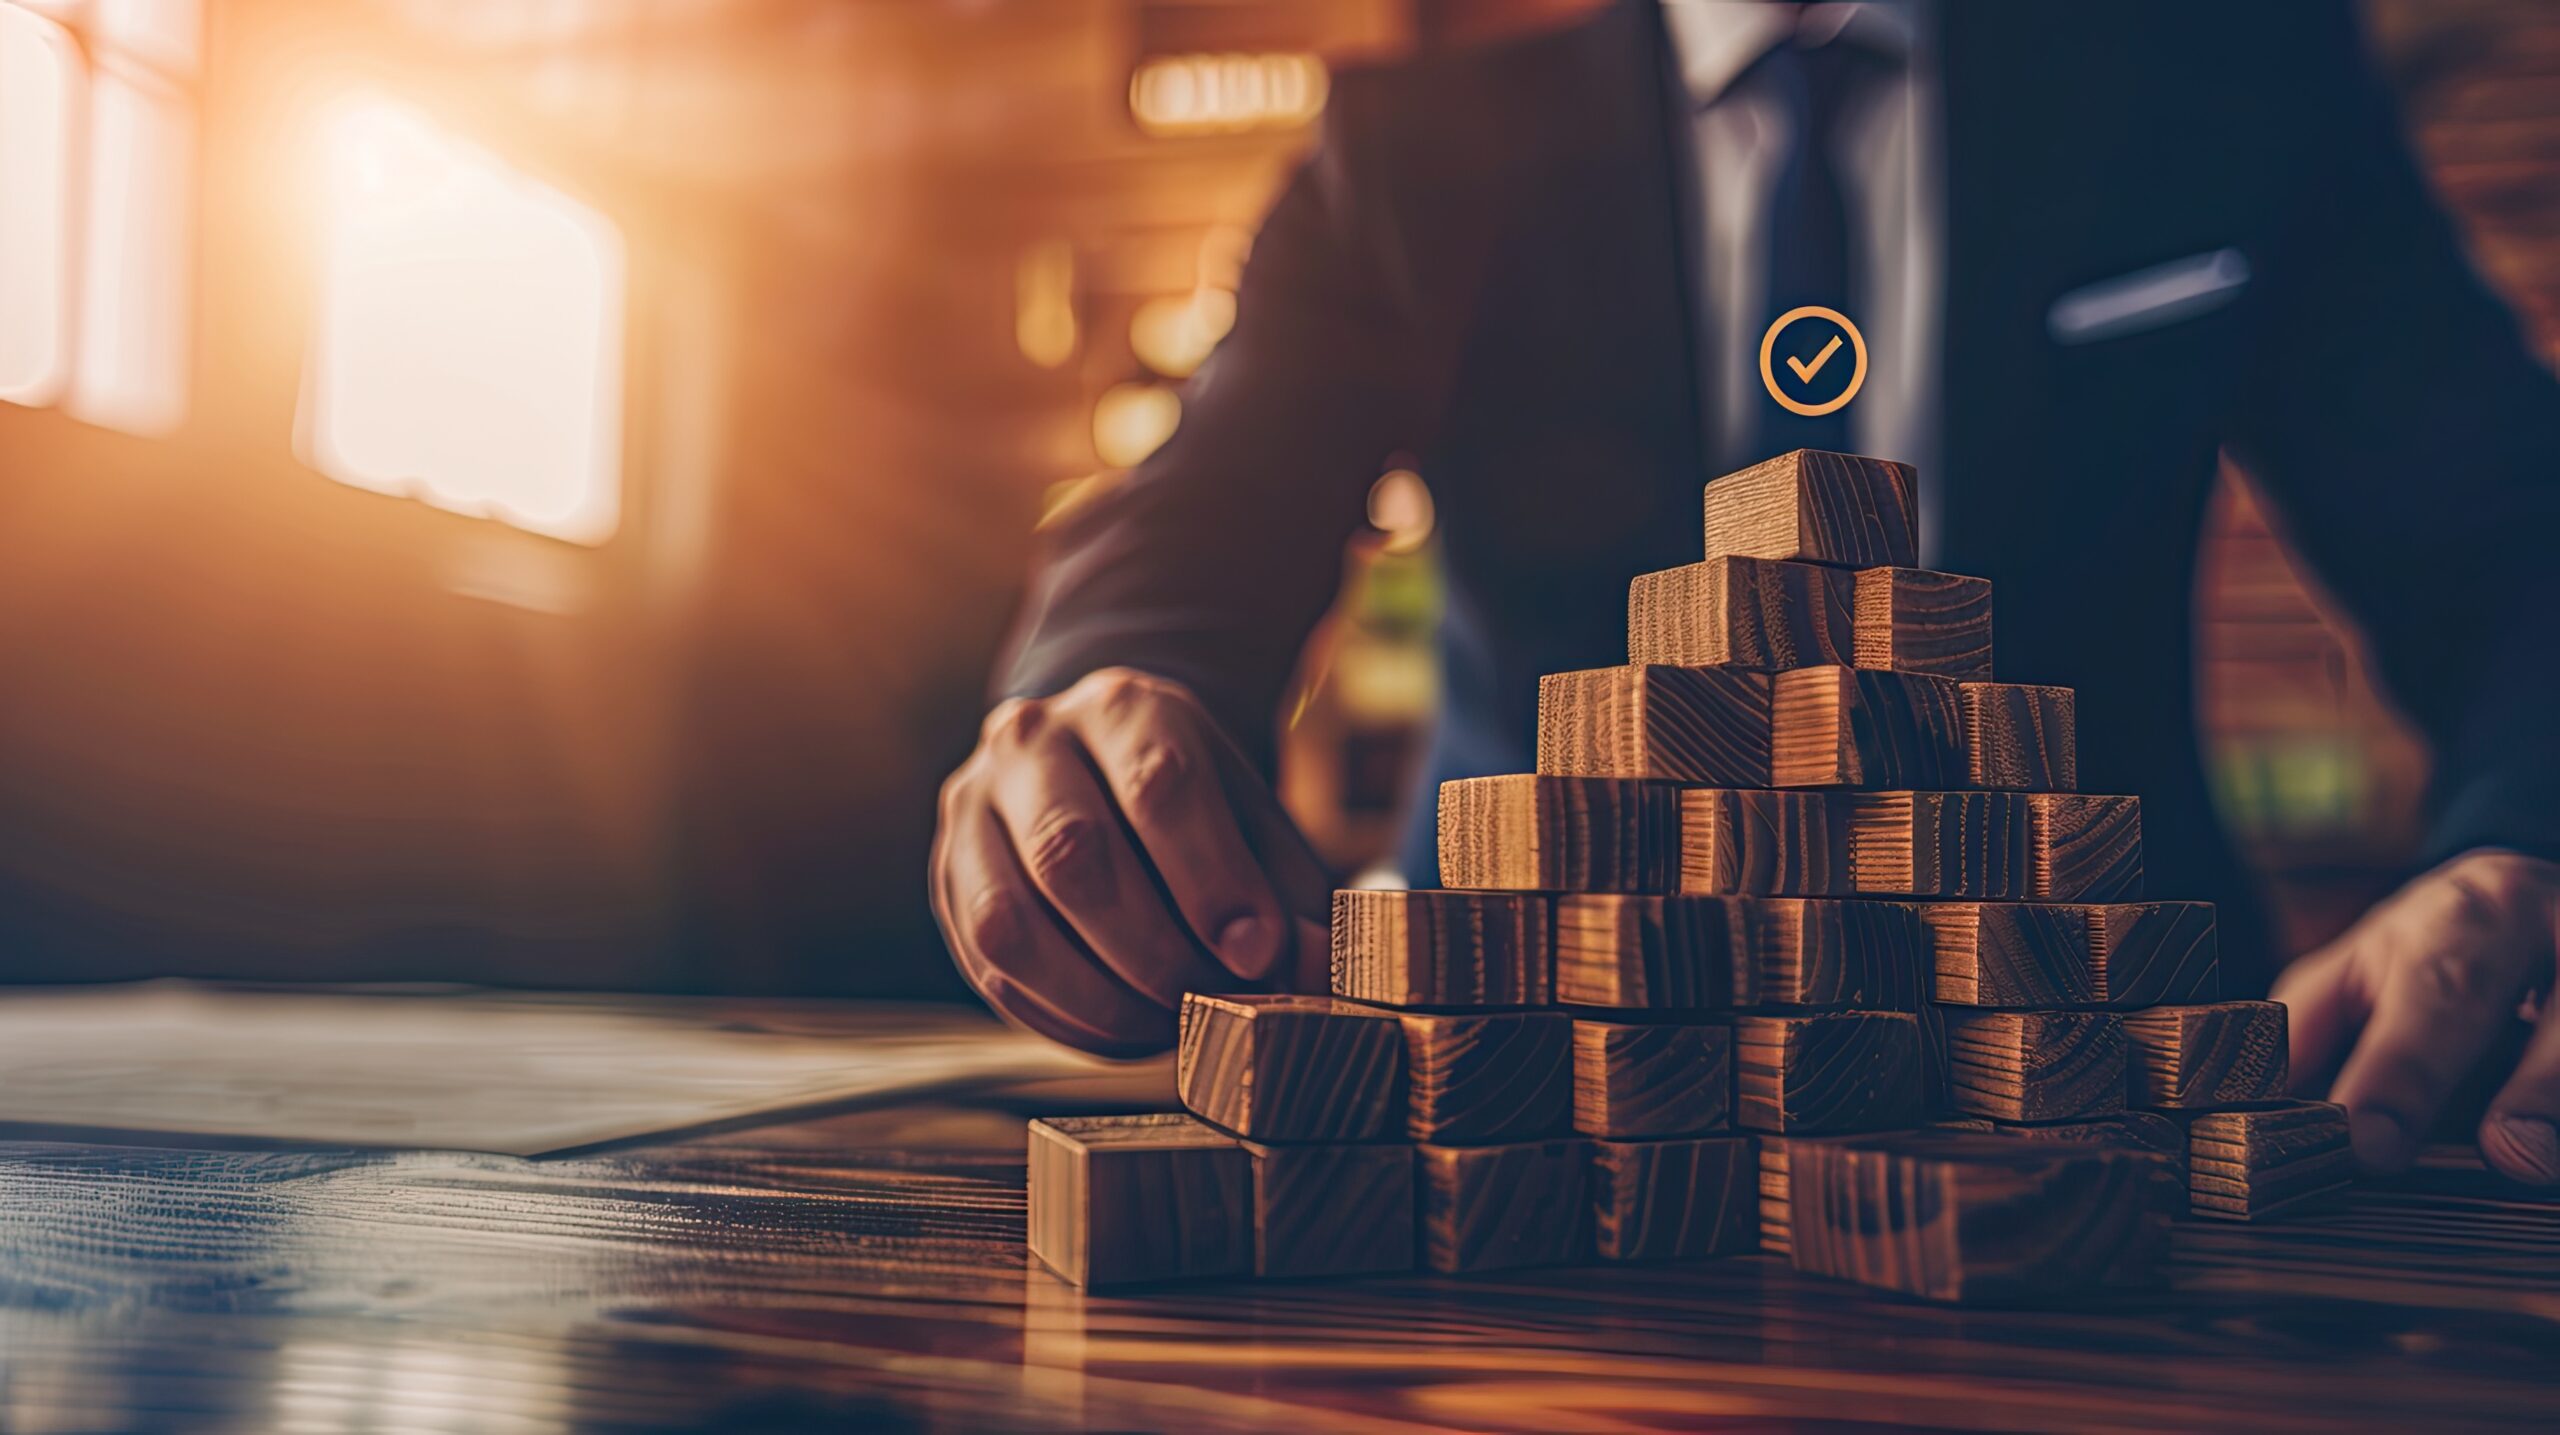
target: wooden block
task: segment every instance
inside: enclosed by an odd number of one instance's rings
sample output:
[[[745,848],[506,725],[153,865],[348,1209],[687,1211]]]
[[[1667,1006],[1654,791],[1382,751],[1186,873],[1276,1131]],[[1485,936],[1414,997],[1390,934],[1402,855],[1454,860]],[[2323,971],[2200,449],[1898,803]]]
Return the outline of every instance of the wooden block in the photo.
[[[1402,1113],[1404,1040],[1394,1015],[1331,997],[1273,994],[1210,995],[1189,992],[1180,1007],[1176,1091],[1186,1109],[1224,1129],[1261,1141],[1355,1142],[1380,1138],[1393,1131]]]
[[[1787,1134],[1867,1131],[1914,1125],[1927,1114],[1918,1019],[1910,1013],[1838,1012],[1788,1016],[1743,1016],[1735,1020],[1736,1122],[1749,1129]]]
[[[1441,880],[1446,887],[1559,891],[1664,891],[1671,886],[1678,852],[1678,805],[1674,788],[1634,780],[1516,775],[1504,775],[1443,782],[1439,795],[1438,839]]]
[[[2131,1101],[2141,1107],[2198,1110],[2283,1098],[2289,1077],[2289,1035],[2285,1007],[2273,1002],[2245,1001],[2162,1007],[2124,1013],[2122,1019],[2130,1047]]]
[[[1537,733],[1537,771],[1542,774],[1653,779],[1749,788],[1769,786],[1770,677],[1745,669],[1633,665],[1546,675],[1540,679]]]
[[[1752,1137],[1720,1137],[1635,1141],[1592,1141],[1590,1184],[1594,1254],[1602,1261],[1691,1261],[1754,1249],[1758,1242],[1757,1203],[1758,1170]]]
[[[2112,1014],[2092,1012],[1993,1012],[1950,1008],[1945,1014],[1948,1029],[1951,1097],[1957,1111],[2006,1121],[2039,1122],[2079,1119],[2122,1111],[2126,1102],[2126,1036],[2120,1020]]]
[[[1632,894],[1568,894],[1556,898],[1555,999],[1569,1005],[1657,1010],[1722,1010],[1758,1002],[1757,971],[1733,942],[1738,926],[1729,898]]]
[[[1539,895],[1494,892],[1343,890],[1333,894],[1331,928],[1331,986],[1336,996],[1403,1007],[1544,1006],[1552,1000],[1552,915],[1550,899]]]
[[[2110,1115],[2057,1123],[2033,1124],[1979,1122],[1980,1129],[2028,1140],[2097,1142],[2155,1155],[2170,1163],[2180,1191],[2186,1190],[2188,1175],[2187,1134],[2178,1123],[2158,1113],[2146,1111],[2124,1111]]]
[[[1850,854],[1850,824],[1833,793],[1702,789],[1684,789],[1679,796],[1679,858],[1675,884],[1682,894],[1834,896],[1854,893]]]
[[[2087,905],[2091,938],[2093,1000],[2122,1009],[2214,1001],[2220,996],[2215,906],[2204,902],[2152,902]]]
[[[1728,1121],[1732,1098],[1731,1030],[1724,1024],[1682,1023],[1647,1024],[1578,1020],[1573,1023],[1573,1127],[1582,1135],[1623,1140],[1695,1135],[1723,1130]]]
[[[2344,1108],[2327,1102],[2288,1101],[2259,1108],[2197,1114],[2187,1119],[2189,1186],[2193,1213],[2223,1219],[2252,1220],[2306,1208],[2345,1189],[2355,1167]]]
[[[2142,857],[2140,801],[2136,797],[2068,794],[2022,794],[2029,814],[2029,877],[2024,895],[2037,900],[2102,903],[2136,899],[2141,895]]]
[[[1415,1141],[1454,1145],[1523,1141],[1565,1133],[1572,1116],[1572,1020],[1558,1011],[1485,1014],[1403,1014],[1408,1080],[1408,1135]]]
[[[1839,795],[1832,812],[1846,814],[1852,885],[1862,894],[2004,900],[2026,897],[2033,882],[2034,828],[2028,798],[2021,794],[1980,792],[1864,792]]]
[[[1926,903],[1917,909],[1931,936],[1935,1001],[1965,1006],[2039,1008],[2085,1005],[2095,1000],[2090,908],[2067,904],[1982,903]]]
[[[1796,450],[1715,479],[1705,487],[1704,551],[1860,567],[1915,564],[1917,549],[1916,477],[1909,465],[1817,450]]]
[[[1527,1266],[1563,1264],[1584,1259],[1588,1248],[1589,1201],[1586,1143],[1575,1138],[1490,1146],[1460,1147],[1424,1144],[1416,1149],[1424,1260],[1432,1270],[1452,1274]]]
[[[2065,687],[1969,681],[1961,686],[1960,698],[1967,767],[1965,786],[2067,793],[2077,788],[2075,691]]]
[[[1027,1243],[1032,1253],[1065,1279],[1084,1287],[1246,1274],[1253,1266],[1249,1157],[1239,1141],[1185,1114],[1046,1118],[1029,1122],[1027,1162],[1028,1202]]]
[[[1854,575],[1831,568],[1742,557],[1724,557],[1636,576],[1629,591],[1629,660],[1630,664],[1744,668],[1765,671],[1851,662],[1855,644],[1852,617]]]
[[[1927,674],[1957,680],[1988,680],[1992,675],[1992,584],[1982,579],[1905,567],[1878,567],[1856,573],[1853,596],[1854,664],[1862,668]]]
[[[1959,684],[1941,678],[1840,667],[1814,667],[1779,673],[1773,683],[1771,781],[1775,787],[1940,788],[1960,785],[1966,768]]]
[[[2094,1288],[2151,1285],[2161,1280],[2169,1246],[2174,1177],[2159,1158],[2105,1147],[1945,1133],[1907,1133],[1800,1145],[1790,1154],[1791,1260],[1796,1269],[1946,1302],[2011,1302],[2084,1297]]]
[[[1741,924],[1737,947],[1757,971],[1758,1004],[1792,1007],[1848,1007],[1885,1011],[1913,1011],[1928,1000],[1930,955],[1928,934],[1912,906],[1894,902],[1752,897],[1733,903]]]
[[[1252,1168],[1253,1274],[1264,1277],[1336,1277],[1409,1270],[1415,1266],[1416,1199],[1413,1148],[1403,1144],[1269,1145],[1245,1142]]]

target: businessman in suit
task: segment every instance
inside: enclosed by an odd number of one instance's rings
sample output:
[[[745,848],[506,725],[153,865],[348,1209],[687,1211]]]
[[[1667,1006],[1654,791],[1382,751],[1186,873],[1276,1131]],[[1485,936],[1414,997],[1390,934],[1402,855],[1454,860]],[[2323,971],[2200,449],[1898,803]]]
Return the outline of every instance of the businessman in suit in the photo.
[[[2432,737],[2439,761],[2428,869],[2339,941],[2283,973],[2297,1081],[2346,1103],[2357,1156],[2374,1170],[2403,1166],[2451,1091],[2549,988],[2560,904],[2560,812],[2560,390],[2475,275],[2421,183],[2344,4],[1804,5],[1624,0],[1569,31],[1337,78],[1320,146],[1270,213],[1244,281],[1235,330],[1192,385],[1180,431],[1120,487],[1052,527],[980,747],[946,786],[931,883],[955,960],[998,1011],[1068,1043],[1122,1055],[1163,1047],[1182,990],[1323,985],[1324,886],[1266,786],[1277,699],[1388,455],[1409,452],[1438,495],[1451,595],[1435,779],[1530,768],[1536,675],[1621,661],[1628,576],[1694,560],[1700,479],[1799,446],[1882,454],[1920,467],[1924,564],[1993,578],[2003,676],[2076,687],[2084,786],[2143,794],[2153,889],[2220,902],[2226,965],[2264,963],[2263,922],[2210,810],[2192,720],[2190,588],[2199,522],[2222,448],[2243,458],[2322,577],[2364,624],[2391,692]],[[1848,312],[1867,335],[1873,372],[1855,403],[1819,419],[1787,413],[1760,391],[1757,340],[1772,317],[1807,302]],[[2560,1018],[2542,1017],[2478,1128],[2487,1159],[2517,1179],[2560,1183]]]

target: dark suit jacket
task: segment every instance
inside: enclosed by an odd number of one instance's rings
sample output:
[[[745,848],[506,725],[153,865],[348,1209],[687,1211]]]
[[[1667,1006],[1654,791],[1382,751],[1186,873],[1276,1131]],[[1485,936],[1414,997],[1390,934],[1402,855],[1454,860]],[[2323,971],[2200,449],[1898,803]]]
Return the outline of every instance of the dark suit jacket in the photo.
[[[2190,594],[2201,513],[2225,445],[2259,477],[2300,548],[2368,631],[2390,690],[2434,740],[2440,766],[2434,854],[2489,843],[2560,849],[2560,390],[2472,271],[2420,180],[2343,4],[1941,5],[1947,188],[1942,442],[1943,567],[1993,579],[2000,676],[2076,687],[2083,787],[2144,795],[2150,892],[2223,902],[2226,963],[2264,961],[2255,908],[2210,810],[2193,717]],[[1457,622],[1440,777],[1528,768],[1538,674],[1622,662],[1628,579],[1700,557],[1701,367],[1755,358],[1699,352],[1677,174],[1684,130],[1669,102],[1656,6],[1634,0],[1560,34],[1337,77],[1320,147],[1273,209],[1245,276],[1234,332],[1193,383],[1180,431],[1125,483],[1050,533],[1002,692],[1043,694],[1100,665],[1129,664],[1188,682],[1247,746],[1268,753],[1275,706],[1305,634],[1336,592],[1344,542],[1387,455],[1410,451],[1437,496]],[[2246,255],[2253,279],[2236,303],[2146,332],[2066,347],[2047,334],[2051,302],[2080,285],[2229,246]]]

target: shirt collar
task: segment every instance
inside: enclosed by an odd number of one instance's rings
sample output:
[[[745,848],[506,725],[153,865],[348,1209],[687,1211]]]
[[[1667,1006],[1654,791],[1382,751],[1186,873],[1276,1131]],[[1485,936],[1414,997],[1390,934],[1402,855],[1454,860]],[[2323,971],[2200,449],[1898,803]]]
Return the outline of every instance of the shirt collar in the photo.
[[[1781,0],[1661,0],[1684,86],[1694,107],[1710,105],[1757,60],[1780,44],[1796,38],[1811,46],[1845,39],[1896,60],[1908,60],[1917,43],[1917,23],[1910,0],[1825,0],[1821,3],[1785,3]]]

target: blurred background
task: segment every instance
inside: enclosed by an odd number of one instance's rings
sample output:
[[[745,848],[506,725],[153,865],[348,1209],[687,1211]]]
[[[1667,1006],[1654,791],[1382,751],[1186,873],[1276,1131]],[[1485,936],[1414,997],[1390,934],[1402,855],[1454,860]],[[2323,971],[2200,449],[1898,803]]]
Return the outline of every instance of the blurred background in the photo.
[[[0,980],[63,981],[164,974],[848,994],[956,994],[921,895],[935,788],[969,743],[1040,516],[1145,456],[1179,418],[1179,384],[1224,330],[1255,221],[1308,141],[1335,68],[1567,21],[1595,0],[0,0]],[[2205,534],[2199,598],[2203,702],[2218,791],[2297,948],[2328,935],[2401,874],[2427,761],[2363,676],[2353,634],[2334,621],[2234,472]],[[2560,354],[2560,8],[2538,0],[2375,0],[2370,25],[2427,163],[2493,279]],[[1382,473],[1340,604],[1307,655],[1286,741],[1284,794],[1323,852],[1349,872],[1389,853],[1436,699],[1437,583],[1428,474]]]

